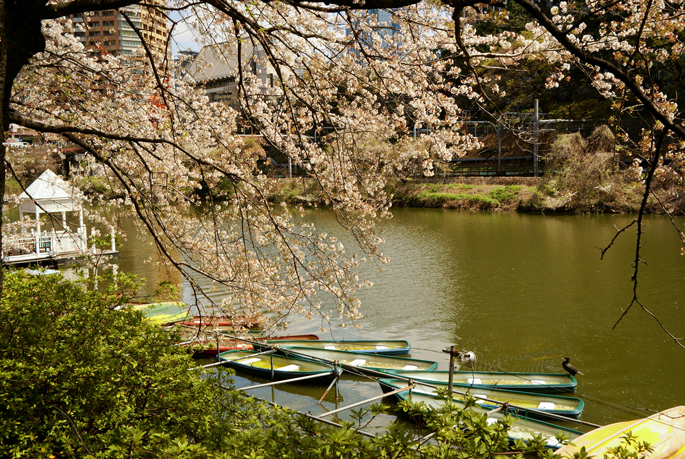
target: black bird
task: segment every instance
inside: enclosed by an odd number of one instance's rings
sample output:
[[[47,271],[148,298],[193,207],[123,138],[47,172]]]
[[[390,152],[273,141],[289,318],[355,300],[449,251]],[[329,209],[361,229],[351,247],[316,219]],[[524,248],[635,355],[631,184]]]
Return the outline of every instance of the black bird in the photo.
[[[574,366],[569,363],[570,359],[567,357],[565,357],[563,362],[562,365],[565,371],[567,371],[570,375],[574,376],[577,374],[584,375],[584,374],[577,370]]]

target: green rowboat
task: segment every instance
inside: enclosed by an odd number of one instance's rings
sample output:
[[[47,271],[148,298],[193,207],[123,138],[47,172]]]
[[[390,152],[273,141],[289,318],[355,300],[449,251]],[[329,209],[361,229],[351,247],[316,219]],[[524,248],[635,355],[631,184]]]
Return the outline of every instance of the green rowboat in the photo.
[[[312,380],[307,380],[308,383],[321,380],[325,380],[329,381],[334,378],[334,370],[332,366],[327,364],[293,356],[289,356],[265,354],[254,351],[246,350],[232,350],[219,354],[219,359],[226,362],[227,365],[237,370],[263,377],[267,379],[271,379],[272,365],[273,361],[273,372],[275,380],[284,380],[313,375],[317,374],[326,375]]]
[[[574,392],[578,383],[573,376],[566,374],[532,373],[477,372],[465,371],[455,371],[453,377],[453,386],[480,388],[494,388],[517,391],[541,393],[553,393]],[[387,373],[437,385],[448,384],[449,378],[449,371],[414,371],[392,370]]]
[[[402,340],[342,340],[338,341],[332,340],[307,341],[297,340],[282,340],[276,341],[268,340],[267,343],[276,346],[284,348],[306,348],[332,350],[353,352],[367,354],[397,355],[409,353],[411,348],[409,342]]]
[[[278,352],[287,355],[296,355],[315,359],[331,363],[337,361],[340,366],[351,373],[364,373],[371,374],[383,370],[424,370],[429,371],[437,368],[438,362],[374,354],[368,354],[344,351],[305,348],[299,347],[292,348],[279,348]]]
[[[543,417],[546,413],[573,418],[580,417],[585,403],[578,398],[562,397],[557,395],[529,393],[496,389],[475,388],[470,390],[462,387],[455,387],[453,391],[453,400],[463,403],[468,395],[477,399],[476,403],[481,407],[492,410],[504,403],[511,405],[507,411],[524,416]],[[380,379],[379,383],[385,392],[407,387],[407,380],[385,379]],[[430,385],[415,382],[411,393],[422,393],[432,395],[438,395],[438,389]]]
[[[512,416],[515,420],[512,426],[508,431],[510,441],[521,440],[527,441],[532,439],[537,435],[541,436],[546,443],[546,447],[555,450],[562,446],[558,438],[559,434],[563,433],[565,437],[571,441],[579,437],[584,434],[579,431],[572,429],[537,420],[525,418],[508,412],[507,415]],[[395,395],[398,399],[415,403],[423,402],[428,408],[437,409],[444,405],[445,400],[441,399],[436,396],[412,391],[411,396],[408,390]],[[487,421],[489,425],[506,416],[501,411],[497,412],[492,412],[485,408],[478,406],[470,408],[475,412],[487,415]]]

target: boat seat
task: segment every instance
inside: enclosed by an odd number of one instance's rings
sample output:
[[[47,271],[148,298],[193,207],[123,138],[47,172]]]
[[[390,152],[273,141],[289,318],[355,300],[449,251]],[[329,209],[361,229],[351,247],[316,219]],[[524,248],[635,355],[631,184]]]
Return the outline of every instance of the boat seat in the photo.
[[[256,362],[260,361],[262,359],[256,358],[249,358],[245,359],[237,359],[234,361],[242,364],[251,365]]]
[[[481,379],[477,378],[470,378],[466,381],[470,384],[482,384],[482,383]]]
[[[478,399],[476,401],[477,404],[487,404],[489,403],[485,400],[479,400],[487,398],[487,396],[483,394],[472,394],[474,398]]]
[[[379,350],[388,349],[388,347],[383,345],[377,345],[376,348],[377,349]]]
[[[356,359],[349,363],[350,366],[360,366],[366,364],[366,360],[362,359]]]
[[[538,404],[538,409],[553,409],[555,408],[555,404],[552,402],[540,402],[539,406]]]
[[[534,385],[545,385],[547,384],[546,381],[540,380],[531,380],[531,384]]]
[[[297,371],[301,368],[299,365],[295,364],[291,364],[277,369],[279,370],[277,371]]]
[[[324,346],[324,349],[331,350],[335,350],[336,348],[336,346],[334,345],[328,345]]]
[[[402,370],[417,370],[418,368],[417,366],[413,365],[407,365],[403,367]]]

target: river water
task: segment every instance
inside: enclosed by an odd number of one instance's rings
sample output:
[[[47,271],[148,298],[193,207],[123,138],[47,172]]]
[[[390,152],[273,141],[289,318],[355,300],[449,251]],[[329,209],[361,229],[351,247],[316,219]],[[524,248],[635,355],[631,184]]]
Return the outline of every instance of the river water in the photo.
[[[580,377],[576,395],[586,402],[582,419],[599,425],[632,419],[685,403],[685,349],[679,348],[652,317],[635,305],[617,327],[612,328],[632,299],[632,264],[635,254],[635,231],[633,227],[621,235],[602,261],[599,248],[607,246],[617,230],[634,219],[629,215],[581,216],[475,212],[434,209],[394,209],[394,218],[383,224],[384,252],[392,259],[382,272],[377,264],[363,267],[363,274],[376,285],[360,294],[364,317],[361,328],[335,329],[319,335],[323,338],[406,339],[412,344],[412,357],[438,361],[439,369],[447,370],[448,356],[440,351],[451,344],[475,352],[480,370],[562,373],[561,360],[566,356],[585,375]],[[681,244],[670,220],[664,217],[646,218],[638,292],[639,299],[676,337],[685,337],[685,259],[680,254]],[[340,385],[341,400],[336,401],[330,393],[321,406],[316,404],[326,387],[294,386],[254,390],[254,395],[315,414],[380,394],[379,385],[362,378],[346,378]],[[130,236],[121,250],[120,268],[158,282],[167,275],[142,262],[154,254],[150,247]],[[330,211],[310,211],[306,216],[331,235],[340,232]],[[320,323],[293,319],[288,333],[318,333]],[[381,417],[365,429],[376,430],[395,417]],[[237,386],[264,381],[236,376]],[[184,299],[190,302],[189,289],[184,289]]]

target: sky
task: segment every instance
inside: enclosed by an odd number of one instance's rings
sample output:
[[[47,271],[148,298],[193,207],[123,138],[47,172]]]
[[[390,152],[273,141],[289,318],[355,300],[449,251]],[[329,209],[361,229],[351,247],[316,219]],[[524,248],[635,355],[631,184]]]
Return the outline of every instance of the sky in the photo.
[[[174,27],[171,41],[172,47],[172,55],[176,55],[179,50],[184,50],[191,49],[198,52],[201,46],[196,40],[193,34],[184,22],[180,21]],[[172,13],[171,16],[172,20],[177,20],[181,18],[177,13]]]

